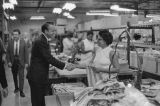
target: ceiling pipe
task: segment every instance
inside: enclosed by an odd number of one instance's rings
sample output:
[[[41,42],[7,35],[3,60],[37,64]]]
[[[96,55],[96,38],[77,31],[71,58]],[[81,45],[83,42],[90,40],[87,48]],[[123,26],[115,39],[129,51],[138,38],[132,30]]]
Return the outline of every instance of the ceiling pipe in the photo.
[[[44,1],[45,0],[39,0],[38,5],[37,13],[38,12],[39,14],[40,10],[40,9]]]

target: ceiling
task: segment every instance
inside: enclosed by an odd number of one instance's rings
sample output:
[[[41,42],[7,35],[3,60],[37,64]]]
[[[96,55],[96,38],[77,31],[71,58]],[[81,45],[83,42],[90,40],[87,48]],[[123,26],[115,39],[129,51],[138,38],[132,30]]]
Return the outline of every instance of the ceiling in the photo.
[[[48,18],[61,17],[62,17],[61,15],[53,14],[52,12],[53,8],[57,7],[61,8],[64,4],[64,3],[68,2],[72,2],[76,4],[77,5],[76,9],[75,9],[70,13],[74,16],[83,15],[85,15],[86,12],[90,10],[100,10],[109,9],[111,5],[116,4],[120,5],[121,7],[125,7],[130,8],[137,9],[139,14],[146,13],[160,14],[160,0],[16,0],[18,1],[18,5],[16,6],[14,10],[12,10],[9,12],[11,15],[15,15],[19,18],[28,18],[33,15],[43,15]]]

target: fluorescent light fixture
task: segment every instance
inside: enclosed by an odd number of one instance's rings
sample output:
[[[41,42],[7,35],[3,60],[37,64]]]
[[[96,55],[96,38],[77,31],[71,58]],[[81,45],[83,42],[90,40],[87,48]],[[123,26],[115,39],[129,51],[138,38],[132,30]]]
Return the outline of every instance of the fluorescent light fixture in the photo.
[[[97,13],[102,13],[100,12],[105,13],[110,13],[110,11],[108,10],[91,10],[88,12],[94,12],[92,13],[96,12]]]
[[[32,16],[31,15],[30,20],[44,20],[46,18],[43,16]]]
[[[160,20],[160,15],[153,14],[150,14],[146,15],[146,17],[151,18],[154,20]]]
[[[149,18],[156,17],[160,17],[160,15],[153,14],[149,14],[147,15],[145,16],[147,17],[151,17]]]
[[[67,18],[74,19],[75,19],[75,17],[71,15],[70,15],[68,16],[67,17]]]
[[[73,16],[68,12],[64,12],[63,15],[67,17],[67,18],[74,19],[76,18]]]
[[[3,3],[3,7],[4,11],[6,9],[13,9],[14,11],[14,5],[11,3]]]
[[[132,9],[122,8],[118,6],[120,5],[113,5],[109,8],[116,11],[122,11],[129,12],[133,12],[137,10]]]
[[[60,14],[62,11],[62,9],[60,8],[54,8],[53,10],[53,14],[54,13]]]
[[[71,14],[68,12],[64,12],[63,15],[65,16],[69,16]]]
[[[95,15],[108,16],[120,16],[117,14],[105,13],[93,13],[87,12],[86,15]]]
[[[133,14],[132,13],[132,17],[135,17],[139,15]]]
[[[119,9],[119,5],[112,5],[110,8],[110,9],[115,10]]]
[[[76,5],[73,3],[65,3],[63,7],[61,8],[69,11],[71,11],[76,8]]]
[[[8,19],[15,20],[17,19],[16,16],[12,16],[6,15],[7,20]]]
[[[17,0],[9,0],[10,3],[14,5],[17,5],[17,3],[18,5]]]
[[[12,20],[16,20],[17,19],[16,16],[10,16],[11,21]]]

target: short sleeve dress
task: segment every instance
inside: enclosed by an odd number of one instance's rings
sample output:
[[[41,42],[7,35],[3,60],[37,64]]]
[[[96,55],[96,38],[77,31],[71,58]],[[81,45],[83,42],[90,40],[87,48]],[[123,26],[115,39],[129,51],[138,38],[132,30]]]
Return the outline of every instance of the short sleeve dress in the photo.
[[[101,47],[98,51],[97,49],[96,55],[93,62],[95,65],[95,67],[101,67],[109,69],[110,63],[111,65],[110,57],[110,53],[113,49],[109,46],[103,49]],[[109,79],[109,74],[104,72],[97,73],[92,70],[94,69],[89,68],[87,72],[87,74],[89,86],[95,86],[97,82],[102,80]],[[111,78],[110,76],[111,79],[116,79],[117,74],[111,74]]]

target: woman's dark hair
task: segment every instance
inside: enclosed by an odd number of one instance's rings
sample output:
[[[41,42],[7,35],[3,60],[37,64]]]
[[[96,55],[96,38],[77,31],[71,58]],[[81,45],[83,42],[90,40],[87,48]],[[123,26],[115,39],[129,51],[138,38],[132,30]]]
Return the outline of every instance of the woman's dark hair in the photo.
[[[113,40],[113,37],[111,33],[107,30],[101,30],[103,31],[99,31],[99,36],[103,37],[102,38],[106,43],[108,45],[112,44]]]
[[[67,32],[66,33],[66,37],[70,37],[69,38],[73,37],[73,33],[69,31]]]
[[[87,36],[91,34],[92,36],[93,34],[93,32],[92,31],[88,31],[87,34]]]
[[[18,34],[22,34],[21,33],[19,29],[14,29],[13,32],[18,32]]]

